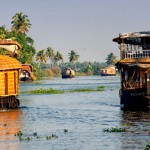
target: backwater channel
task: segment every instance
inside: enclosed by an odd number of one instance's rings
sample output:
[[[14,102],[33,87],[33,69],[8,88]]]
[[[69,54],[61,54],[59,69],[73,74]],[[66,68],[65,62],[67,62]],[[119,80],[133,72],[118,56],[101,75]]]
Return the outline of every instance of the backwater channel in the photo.
[[[142,150],[150,140],[150,112],[124,112],[120,110],[119,94],[120,82],[120,76],[112,77],[90,76],[84,77],[76,77],[76,79],[66,79],[56,78],[48,80],[41,80],[30,83],[20,83],[20,92],[43,88],[44,89],[50,88],[68,91],[74,89],[90,88],[95,89],[99,86],[105,86],[105,91],[87,92],[66,92],[63,94],[20,94],[19,97],[21,105],[17,110],[1,111],[0,114],[0,149],[5,150],[135,150]],[[126,128],[126,132],[104,132],[104,129],[111,128],[113,127]],[[19,131],[23,133],[21,141],[19,137],[14,135]],[[53,138],[49,137],[53,136]]]

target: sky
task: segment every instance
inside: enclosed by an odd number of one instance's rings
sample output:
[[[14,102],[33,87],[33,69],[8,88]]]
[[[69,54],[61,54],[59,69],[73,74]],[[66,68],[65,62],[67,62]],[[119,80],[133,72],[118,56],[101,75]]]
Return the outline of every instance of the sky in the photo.
[[[79,60],[81,62],[85,61],[94,62],[94,61],[101,62],[106,62],[106,57],[112,52],[119,59],[120,54],[118,48],[118,44],[111,41],[116,37],[121,33],[127,32],[150,31],[150,0],[7,0],[3,1],[1,0],[0,11],[0,26],[5,25],[8,30],[11,30],[11,25],[12,17],[17,13],[23,12],[30,20],[32,27],[27,34],[34,39],[35,45],[37,52],[42,49],[46,49],[51,46],[55,51],[58,51],[64,55],[64,60],[68,62],[68,54],[72,49],[80,55]]]

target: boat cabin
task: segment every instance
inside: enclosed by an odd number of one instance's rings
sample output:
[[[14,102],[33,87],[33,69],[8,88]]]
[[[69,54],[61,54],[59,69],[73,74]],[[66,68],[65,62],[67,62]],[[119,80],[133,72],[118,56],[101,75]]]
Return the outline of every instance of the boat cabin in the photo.
[[[22,64],[22,68],[21,69],[19,78],[21,82],[22,81],[24,82],[36,80],[36,78],[33,73],[33,69],[32,65],[28,64]]]
[[[0,49],[2,53],[3,49],[10,51],[8,56],[4,55],[0,55],[0,84],[1,82],[0,91],[0,109],[13,109],[18,107],[20,103],[17,97],[19,90],[19,72],[21,68],[21,63],[15,58],[13,58],[17,56],[17,49],[18,51],[21,47],[19,43],[15,41],[5,40],[0,40]]]
[[[115,76],[117,74],[116,67],[114,66],[109,66],[100,70],[100,75],[103,76]]]
[[[118,43],[119,44],[120,54],[120,60],[116,63],[116,67],[120,70],[121,76],[121,87],[120,91],[121,107],[123,109],[148,109],[150,104],[149,99],[150,101],[150,32],[131,32],[129,33],[124,33],[119,35],[119,37],[113,39],[113,41]]]

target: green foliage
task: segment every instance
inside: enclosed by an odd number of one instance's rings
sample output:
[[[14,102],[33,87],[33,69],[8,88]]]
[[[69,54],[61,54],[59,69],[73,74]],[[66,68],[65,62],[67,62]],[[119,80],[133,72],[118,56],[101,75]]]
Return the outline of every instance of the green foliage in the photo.
[[[145,146],[144,150],[150,150],[150,142],[148,144],[147,142],[146,148]]]
[[[106,60],[108,60],[106,62],[108,66],[111,65],[116,65],[114,64],[118,61],[117,60],[116,56],[112,53],[111,53],[107,56]]]
[[[92,92],[96,90],[88,88],[86,89],[76,89],[68,91],[73,93],[74,92]]]
[[[19,13],[17,13],[12,17],[13,21],[11,22],[12,26],[12,30],[15,31],[17,31],[19,33],[23,33],[28,32],[29,28],[31,28],[30,20],[29,19],[27,15],[25,15],[21,12]]]
[[[52,88],[48,88],[50,89],[38,89],[30,91],[23,92],[23,93],[32,94],[62,94],[65,92],[61,90],[56,90]]]
[[[73,64],[77,62],[79,58],[79,55],[73,50],[71,50],[70,53],[68,53],[69,62],[72,62]]]
[[[104,91],[105,89],[105,87],[103,86],[99,86],[97,87],[98,91]]]
[[[112,127],[110,128],[104,129],[103,132],[126,132],[126,129],[124,128]]]

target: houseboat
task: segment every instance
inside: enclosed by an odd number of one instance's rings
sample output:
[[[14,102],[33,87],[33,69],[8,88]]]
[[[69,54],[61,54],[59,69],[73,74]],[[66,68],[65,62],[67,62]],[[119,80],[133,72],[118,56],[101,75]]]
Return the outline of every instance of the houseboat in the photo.
[[[121,88],[119,94],[120,92],[120,99],[121,109],[124,110],[149,110],[150,104],[150,32],[131,32],[129,33],[125,33],[119,34],[119,37],[114,38],[113,41],[118,43],[119,44],[120,54],[120,60],[116,63],[116,67],[120,70],[121,76]]]
[[[19,78],[21,82],[27,82],[36,80],[36,78],[33,73],[33,69],[32,65],[28,64],[22,64],[22,68],[21,69]]]
[[[68,67],[62,72],[62,77],[63,79],[68,78],[74,78],[75,76],[75,71]]]
[[[0,84],[1,82],[0,91],[0,109],[13,109],[18,107],[20,103],[18,99],[17,98],[18,93],[19,89],[19,72],[21,68],[21,64],[15,57],[17,56],[17,52],[21,47],[19,43],[15,41],[9,40],[0,40],[0,51],[4,51],[6,50],[9,52],[5,55],[0,55]]]
[[[117,73],[116,68],[115,66],[109,66],[100,70],[100,75],[103,76],[116,76]]]

